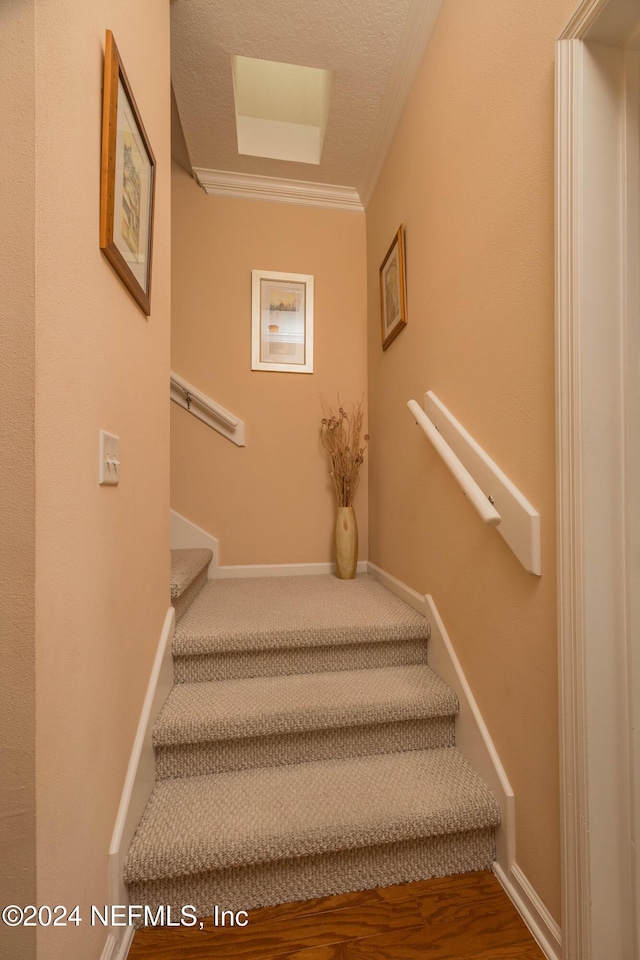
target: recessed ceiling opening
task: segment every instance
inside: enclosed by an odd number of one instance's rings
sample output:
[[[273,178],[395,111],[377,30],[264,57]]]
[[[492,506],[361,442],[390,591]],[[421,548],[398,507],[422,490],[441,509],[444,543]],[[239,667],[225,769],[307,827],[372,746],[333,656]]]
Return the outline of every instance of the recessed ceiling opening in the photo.
[[[238,148],[240,154],[314,164],[320,163],[325,131],[328,118],[332,77],[331,71],[315,68],[238,56],[232,56],[232,63]]]

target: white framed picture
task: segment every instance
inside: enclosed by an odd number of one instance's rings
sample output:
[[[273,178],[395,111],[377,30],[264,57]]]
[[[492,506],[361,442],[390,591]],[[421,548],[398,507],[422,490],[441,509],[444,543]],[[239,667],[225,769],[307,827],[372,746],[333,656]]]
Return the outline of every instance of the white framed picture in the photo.
[[[252,270],[252,370],[258,370],[297,373],[313,373],[314,276],[310,275]]]

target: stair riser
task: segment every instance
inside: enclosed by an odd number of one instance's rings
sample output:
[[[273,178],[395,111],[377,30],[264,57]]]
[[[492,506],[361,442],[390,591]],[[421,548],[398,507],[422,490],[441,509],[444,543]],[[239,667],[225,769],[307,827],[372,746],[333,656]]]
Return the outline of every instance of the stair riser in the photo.
[[[197,682],[264,676],[272,676],[362,669],[409,664],[427,663],[427,640],[402,640],[390,642],[361,642],[353,644],[284,649],[283,648],[230,652],[193,656],[174,656],[174,679],[176,683]]]
[[[146,904],[155,909],[161,905],[170,905],[176,917],[185,903],[193,906],[199,918],[213,915],[216,905],[223,909],[249,910],[257,907],[302,900],[428,878],[490,869],[495,857],[494,831],[487,829],[333,853],[312,857],[305,857],[243,867],[151,881],[136,882],[129,885],[129,899],[131,904]]]
[[[453,746],[455,741],[454,716],[444,716],[424,719],[374,724],[363,726],[311,731],[293,734],[156,747],[156,778],[186,777],[320,760]]]
[[[176,623],[178,623],[207,582],[207,567],[205,567],[192,582],[186,590],[178,597],[173,600],[173,605],[176,612]]]

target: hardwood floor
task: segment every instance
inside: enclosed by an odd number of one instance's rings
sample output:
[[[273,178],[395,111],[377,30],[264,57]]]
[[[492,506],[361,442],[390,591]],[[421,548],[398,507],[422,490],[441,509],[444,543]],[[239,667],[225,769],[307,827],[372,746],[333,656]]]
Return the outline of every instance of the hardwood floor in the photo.
[[[128,960],[271,960],[544,960],[544,956],[492,872],[484,872],[424,881],[250,911],[248,924],[243,927],[214,927],[212,918],[203,921],[203,928],[144,928],[135,933]]]

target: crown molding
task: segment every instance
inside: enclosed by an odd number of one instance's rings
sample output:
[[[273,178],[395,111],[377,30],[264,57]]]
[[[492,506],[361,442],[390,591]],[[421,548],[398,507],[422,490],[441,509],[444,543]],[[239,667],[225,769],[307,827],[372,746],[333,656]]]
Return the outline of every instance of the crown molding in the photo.
[[[416,74],[424,55],[442,0],[412,0],[390,74],[364,162],[358,189],[364,205],[369,201],[385,160]]]
[[[209,195],[217,195],[266,201],[304,205],[363,212],[364,208],[357,190],[352,187],[252,175],[194,167],[193,172],[198,182]]]
[[[584,0],[579,5],[559,37],[560,40],[575,39],[583,39],[609,3],[609,0]]]

